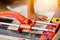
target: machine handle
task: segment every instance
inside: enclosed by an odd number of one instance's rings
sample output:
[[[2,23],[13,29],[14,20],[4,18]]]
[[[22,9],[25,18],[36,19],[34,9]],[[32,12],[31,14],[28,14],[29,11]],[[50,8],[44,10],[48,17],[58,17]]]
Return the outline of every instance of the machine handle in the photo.
[[[2,12],[1,11],[0,16],[4,16],[14,18],[18,20],[21,24],[28,24],[31,25],[29,24],[33,25],[34,23],[35,22],[25,17],[19,13],[17,12],[8,11],[6,12]]]

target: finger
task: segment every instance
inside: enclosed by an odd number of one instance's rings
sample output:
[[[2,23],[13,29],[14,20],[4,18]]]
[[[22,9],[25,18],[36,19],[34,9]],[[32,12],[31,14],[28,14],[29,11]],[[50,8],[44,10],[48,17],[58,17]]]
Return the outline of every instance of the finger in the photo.
[[[41,15],[41,17],[47,18],[47,16]]]
[[[49,21],[45,18],[43,18],[44,21]]]
[[[45,16],[41,16],[40,18],[46,21],[47,21],[47,17]]]
[[[45,21],[42,17],[41,17],[37,19],[40,19],[38,20]]]
[[[47,19],[42,17],[39,17],[41,18],[37,18],[42,21],[47,21]]]
[[[40,16],[38,16],[38,19],[42,21],[43,21],[42,17]]]
[[[47,18],[48,17],[43,15],[37,14],[37,16],[39,16]]]
[[[48,19],[43,17],[43,18],[46,22],[47,20]]]

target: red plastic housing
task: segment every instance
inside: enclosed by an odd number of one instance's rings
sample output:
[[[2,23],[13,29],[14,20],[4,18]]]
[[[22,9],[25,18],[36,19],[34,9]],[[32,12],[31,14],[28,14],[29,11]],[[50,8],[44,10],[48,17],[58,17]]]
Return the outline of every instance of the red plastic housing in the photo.
[[[54,31],[50,32],[44,31],[42,35],[40,36],[39,40],[52,40],[55,35],[57,31],[60,27],[60,24],[55,24],[57,25],[49,25],[45,28],[50,29]]]

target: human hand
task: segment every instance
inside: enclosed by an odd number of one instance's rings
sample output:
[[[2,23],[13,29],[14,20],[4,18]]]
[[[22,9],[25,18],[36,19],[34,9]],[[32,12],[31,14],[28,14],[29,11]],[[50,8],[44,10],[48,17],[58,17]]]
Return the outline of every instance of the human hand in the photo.
[[[31,19],[34,19],[43,21],[47,21],[47,17],[43,15],[37,14],[38,13],[34,14],[36,13],[32,13],[29,15],[27,16]]]

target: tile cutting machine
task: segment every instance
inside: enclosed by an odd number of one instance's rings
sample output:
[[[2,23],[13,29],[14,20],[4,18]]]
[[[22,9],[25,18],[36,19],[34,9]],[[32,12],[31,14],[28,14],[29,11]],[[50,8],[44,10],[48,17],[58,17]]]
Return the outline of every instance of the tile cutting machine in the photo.
[[[58,31],[60,27],[60,23],[46,23],[46,22],[40,22],[41,21],[31,20],[31,19],[25,17],[17,12],[11,12],[12,11],[2,12],[0,13],[0,28],[4,29],[4,30],[9,30],[10,31],[16,32],[17,34],[19,34],[19,35],[24,35],[19,37],[18,40],[52,40]],[[46,26],[46,28],[42,28],[40,27],[41,25],[45,25]],[[30,35],[34,35],[34,37],[31,39],[31,36]],[[18,20],[18,24],[15,24],[17,21]],[[29,36],[28,34],[30,34]],[[35,35],[37,36],[35,37]],[[34,39],[34,37],[36,38]],[[22,39],[19,39],[22,38]],[[25,34],[27,34],[25,35]],[[26,36],[27,35],[27,37]],[[15,21],[14,20],[15,20]],[[14,22],[13,21],[14,21]],[[13,22],[13,23],[12,23]],[[3,32],[3,31],[2,31]],[[43,31],[43,32],[42,31]],[[41,32],[42,32],[42,33]],[[17,36],[18,37],[18,36]],[[13,40],[13,39],[12,40]]]

